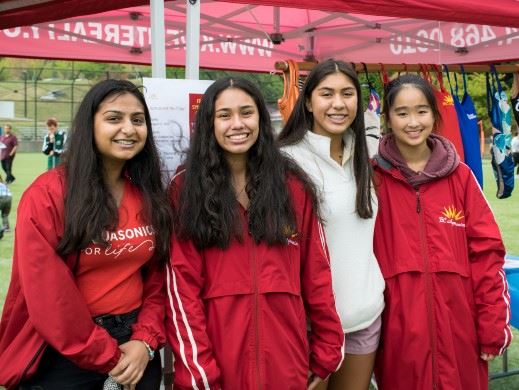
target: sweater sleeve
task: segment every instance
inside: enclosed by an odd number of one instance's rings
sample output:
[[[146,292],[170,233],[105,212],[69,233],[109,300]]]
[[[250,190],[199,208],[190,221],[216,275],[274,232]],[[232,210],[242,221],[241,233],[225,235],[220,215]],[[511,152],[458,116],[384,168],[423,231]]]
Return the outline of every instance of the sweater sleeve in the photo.
[[[328,251],[325,240],[324,231],[313,209],[311,200],[306,195],[304,199],[303,217],[301,233],[301,252],[302,256],[301,263],[302,292],[308,317],[311,324],[310,347],[310,370],[324,380],[339,368],[344,356],[344,336],[339,315],[337,314],[332,286],[331,272]]]
[[[166,313],[166,330],[168,341],[172,347],[175,357],[175,372],[174,385],[176,389],[220,389],[220,370],[213,355],[212,346],[206,330],[206,319],[204,307],[201,297],[201,292],[204,284],[202,259],[201,255],[190,241],[182,241],[172,238],[171,258],[166,277],[167,282],[168,306]]]
[[[477,317],[477,334],[481,352],[496,355],[501,355],[511,342],[512,336],[510,325],[510,301],[506,276],[503,268],[505,251],[498,226],[491,210],[473,175],[469,175],[465,195],[465,210],[467,239]]]
[[[143,300],[137,321],[132,327],[132,340],[141,340],[146,342],[151,348],[155,350],[161,347],[165,344],[165,330],[164,326],[166,294],[165,295],[164,280],[165,275],[163,268],[157,269],[151,266],[144,278]]]
[[[42,152],[47,155],[48,155],[53,148],[53,143],[50,143],[49,137],[47,134],[44,138],[44,140],[42,146]]]
[[[58,232],[63,230],[63,222],[58,211],[62,206],[63,197],[51,192],[44,185],[32,185],[23,196],[18,209],[14,250],[14,267],[18,268],[21,286],[26,304],[30,322],[43,339],[60,353],[82,368],[102,372],[109,372],[116,364],[120,357],[120,351],[115,340],[110,336],[106,330],[94,323],[86,304],[75,283],[74,278],[68,265],[55,251],[59,240]]]

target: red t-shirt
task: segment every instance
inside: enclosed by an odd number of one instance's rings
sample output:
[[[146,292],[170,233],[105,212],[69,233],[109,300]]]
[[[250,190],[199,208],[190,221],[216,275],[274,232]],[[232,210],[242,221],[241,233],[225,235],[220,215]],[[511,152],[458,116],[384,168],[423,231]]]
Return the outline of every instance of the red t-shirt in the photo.
[[[143,282],[141,274],[141,267],[148,262],[154,253],[155,243],[154,231],[151,225],[143,220],[142,196],[137,188],[127,181],[125,185],[123,197],[119,209],[119,224],[115,231],[104,233],[109,246],[93,244],[81,251],[78,269],[76,276],[77,284],[85,299],[92,316],[107,314],[120,314],[129,312],[141,306],[143,291]]]

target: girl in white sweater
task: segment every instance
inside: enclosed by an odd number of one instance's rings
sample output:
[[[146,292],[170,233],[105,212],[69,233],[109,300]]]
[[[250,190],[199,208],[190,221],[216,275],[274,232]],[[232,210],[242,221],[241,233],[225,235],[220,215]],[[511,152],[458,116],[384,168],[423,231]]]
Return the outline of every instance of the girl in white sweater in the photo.
[[[343,364],[320,389],[365,390],[369,388],[380,331],[380,315],[384,307],[384,282],[373,251],[373,233],[377,204],[372,188],[372,170],[369,162],[365,133],[360,85],[356,73],[352,67],[343,62],[330,59],[318,64],[308,76],[292,113],[279,137],[279,141],[284,151],[298,162],[310,176],[320,191],[321,209],[331,260],[332,276],[337,308],[346,337],[346,354]]]

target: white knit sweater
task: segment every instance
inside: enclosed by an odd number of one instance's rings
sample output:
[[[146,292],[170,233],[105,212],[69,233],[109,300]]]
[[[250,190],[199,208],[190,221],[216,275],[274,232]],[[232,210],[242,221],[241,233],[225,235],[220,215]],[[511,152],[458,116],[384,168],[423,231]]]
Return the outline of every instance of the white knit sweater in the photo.
[[[373,234],[377,207],[375,194],[373,205],[374,217],[370,219],[361,219],[355,212],[356,185],[353,170],[353,134],[349,129],[343,137],[344,142],[343,161],[342,167],[330,157],[330,138],[308,131],[304,139],[298,144],[284,147],[283,151],[296,160],[314,182],[319,192],[321,204],[321,212],[324,219],[324,228],[331,259],[332,280],[337,310],[341,318],[344,331],[348,333],[367,328],[380,315],[384,307],[383,293],[385,284],[373,251]]]

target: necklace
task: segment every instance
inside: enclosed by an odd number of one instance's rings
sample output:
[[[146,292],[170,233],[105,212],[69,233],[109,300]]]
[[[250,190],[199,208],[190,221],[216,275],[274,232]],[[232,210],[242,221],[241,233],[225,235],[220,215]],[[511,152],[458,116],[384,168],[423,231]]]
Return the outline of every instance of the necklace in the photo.
[[[341,151],[335,154],[336,153],[331,153],[331,158],[340,164],[342,164],[343,154],[343,148]]]
[[[245,183],[239,191],[237,190],[236,185],[233,184],[233,185],[236,195],[237,198],[241,198],[240,197],[244,192],[247,186],[247,182],[245,182]]]
[[[248,210],[249,204],[249,198],[247,193],[246,192],[247,183],[245,183],[241,189],[242,190],[238,191],[235,189],[236,194],[236,198],[237,200],[245,210]]]
[[[239,198],[240,196],[244,191],[246,189],[247,183],[245,183],[245,184],[239,192],[237,192],[237,197]]]

